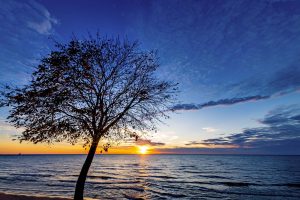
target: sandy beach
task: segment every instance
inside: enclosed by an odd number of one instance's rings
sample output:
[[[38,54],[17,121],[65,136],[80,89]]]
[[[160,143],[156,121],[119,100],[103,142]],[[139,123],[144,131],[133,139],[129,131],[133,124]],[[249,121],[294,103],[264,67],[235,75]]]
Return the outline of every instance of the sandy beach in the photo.
[[[10,194],[0,193],[0,199],[3,200],[72,200],[70,199],[64,198],[52,197],[54,198],[48,197],[44,197],[30,196],[20,195]]]

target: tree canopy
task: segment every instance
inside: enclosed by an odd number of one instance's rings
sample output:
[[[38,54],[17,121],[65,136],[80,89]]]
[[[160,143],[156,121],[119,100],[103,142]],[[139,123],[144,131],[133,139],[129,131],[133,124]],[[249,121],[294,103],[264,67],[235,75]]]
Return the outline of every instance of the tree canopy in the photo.
[[[25,128],[19,139],[35,143],[44,142],[51,143],[66,140],[74,145],[81,138],[87,143],[102,138],[121,138],[129,136],[137,137],[139,133],[155,129],[156,121],[163,117],[167,117],[165,112],[175,96],[176,90],[175,84],[157,79],[155,73],[159,65],[155,51],[141,51],[137,42],[130,42],[126,40],[103,38],[97,35],[96,39],[90,38],[82,40],[74,38],[67,44],[56,44],[56,49],[43,58],[32,75],[32,80],[22,88],[15,88],[7,87],[2,93],[2,106],[11,106],[9,122],[15,126]]]
[[[32,79],[27,85],[18,88],[6,86],[1,92],[0,106],[10,106],[10,113],[7,120],[16,127],[24,129],[19,139],[36,143],[44,142],[49,143],[67,141],[74,144],[80,140],[85,141],[85,145],[90,145],[89,151],[78,178],[74,196],[74,200],[83,200],[84,184],[94,156],[100,140],[107,139],[122,139],[126,137],[133,137],[138,138],[140,134],[156,129],[156,122],[160,121],[161,117],[167,117],[166,113],[169,109],[169,105],[175,98],[177,88],[175,84],[158,79],[155,73],[159,66],[156,53],[152,51],[141,51],[137,42],[132,42],[125,40],[102,38],[98,35],[95,39],[91,38],[80,40],[74,38],[67,44],[56,43],[56,49],[50,52],[50,54],[42,58],[32,75]],[[103,149],[107,150],[109,143]]]

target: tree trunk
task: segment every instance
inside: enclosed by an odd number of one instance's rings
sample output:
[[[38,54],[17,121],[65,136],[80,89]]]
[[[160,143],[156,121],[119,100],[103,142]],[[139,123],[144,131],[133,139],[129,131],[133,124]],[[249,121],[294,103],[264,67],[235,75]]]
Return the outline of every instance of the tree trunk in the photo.
[[[89,169],[94,157],[98,144],[99,140],[95,141],[93,141],[89,151],[86,159],[82,168],[76,184],[76,187],[74,196],[74,200],[83,200],[83,197],[84,187],[86,179]]]

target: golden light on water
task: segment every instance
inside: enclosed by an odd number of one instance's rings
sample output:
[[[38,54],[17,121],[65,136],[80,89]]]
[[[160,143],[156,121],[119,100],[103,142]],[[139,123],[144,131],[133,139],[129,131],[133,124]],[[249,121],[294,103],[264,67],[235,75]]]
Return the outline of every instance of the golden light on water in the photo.
[[[139,149],[139,153],[142,154],[147,154],[148,148],[147,146],[140,146],[138,147]]]

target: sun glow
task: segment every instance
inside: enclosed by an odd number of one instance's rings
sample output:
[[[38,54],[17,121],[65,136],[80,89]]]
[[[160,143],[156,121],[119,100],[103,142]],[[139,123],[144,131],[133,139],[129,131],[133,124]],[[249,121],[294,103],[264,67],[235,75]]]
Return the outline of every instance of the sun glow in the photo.
[[[148,148],[147,146],[140,146],[138,147],[139,149],[139,153],[142,154],[147,154]]]

